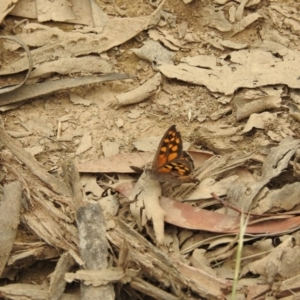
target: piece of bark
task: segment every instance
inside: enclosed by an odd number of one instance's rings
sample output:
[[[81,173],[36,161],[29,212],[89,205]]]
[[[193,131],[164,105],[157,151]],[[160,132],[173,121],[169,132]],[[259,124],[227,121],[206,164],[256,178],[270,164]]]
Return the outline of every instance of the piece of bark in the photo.
[[[149,242],[143,237],[123,222],[116,218],[114,219],[116,227],[108,232],[108,238],[112,244],[119,248],[121,247],[124,240],[130,245],[129,252],[129,259],[142,268],[143,275],[153,280],[153,279],[159,281],[165,288],[175,284],[178,288],[185,289],[190,289],[199,296],[210,299],[219,299],[223,297],[223,293],[230,285],[227,281],[216,277],[212,277],[208,274],[203,273],[200,275],[199,271],[193,268],[188,270],[177,262],[171,259],[164,253]]]
[[[2,162],[10,174],[11,173],[18,178],[22,183],[22,187],[24,195],[22,205],[23,203],[24,209],[21,218],[22,223],[33,231],[39,238],[44,240],[50,245],[67,250],[76,249],[76,245],[78,244],[77,230],[73,223],[74,221],[72,212],[74,208],[74,204],[71,200],[71,198],[52,191],[46,187],[44,182],[42,182],[17,161],[14,158],[7,150],[2,153]],[[66,186],[65,185],[66,193],[69,193]]]
[[[21,202],[22,188],[20,182],[16,181],[5,185],[3,189],[3,193],[1,198],[1,190],[0,193],[0,227],[1,231],[0,238],[0,276],[4,269],[8,259],[14,243],[20,219]]]
[[[48,291],[42,286],[31,284],[24,284],[18,283],[16,284],[11,284],[4,286],[0,287],[0,295],[6,298],[6,299],[15,300],[25,299],[32,300],[48,300]],[[61,300],[81,300],[80,295],[78,294],[63,294],[60,299]]]
[[[146,295],[150,296],[154,299],[176,300],[178,300],[183,299],[166,292],[159,288],[153,285],[138,277],[136,277],[130,282],[130,286],[134,289],[139,291]],[[195,298],[188,298],[191,299],[197,299]]]
[[[65,276],[65,280],[68,282],[76,281],[80,280],[82,282],[86,285],[91,285],[95,287],[97,286],[101,286],[106,285],[110,282],[118,282],[126,275],[123,269],[121,268],[112,267],[110,268],[104,268],[97,270],[80,270],[75,273],[67,273]]]
[[[74,199],[76,214],[76,219],[79,235],[79,250],[83,261],[87,270],[99,270],[107,268],[108,245],[106,237],[106,225],[102,210],[98,203],[89,203],[84,201],[84,196],[82,192],[82,186],[80,182],[79,175],[74,163],[72,161],[68,161],[63,167],[67,184],[69,185],[70,192]],[[111,300],[115,299],[115,295],[113,286],[110,282],[105,285],[99,286],[85,285],[82,281],[81,286],[81,290],[82,300],[97,299],[104,299]]]
[[[70,222],[73,220],[58,208],[51,202],[46,198],[41,195],[35,196],[33,200],[34,202],[34,208],[24,212],[22,215],[22,223],[25,223],[38,236],[52,246],[67,250],[73,249],[77,249],[78,240],[77,235],[77,230],[75,226]],[[64,205],[55,199],[55,195],[50,195],[56,203],[65,207]],[[73,210],[72,204],[68,209]],[[37,186],[40,188],[42,186]]]
[[[81,257],[85,263],[86,269],[95,270],[103,269],[107,267],[107,261],[108,251],[107,253],[108,244],[106,238],[106,228],[102,210],[98,204],[91,203],[80,207],[77,211],[77,222],[79,233],[79,237],[80,241],[79,245]],[[104,299],[111,300],[115,299],[113,284],[109,283],[106,285],[94,287],[89,285],[88,287],[82,283],[81,286],[81,290],[82,300],[89,299]]]
[[[62,295],[65,288],[67,282],[64,279],[65,273],[71,269],[75,264],[75,262],[69,252],[65,252],[60,258],[57,263],[54,272],[51,274],[50,279],[49,296],[49,300],[58,300],[61,296]]]
[[[59,257],[61,253],[60,249],[49,246],[46,242],[34,242],[32,243],[16,243],[13,245],[13,249],[9,258],[7,262],[7,266],[12,266],[16,267],[21,266],[28,266],[40,260],[48,260],[53,259]]]
[[[63,171],[64,175],[64,180],[70,192],[72,198],[74,202],[74,207],[76,212],[81,206],[82,206],[86,203],[85,202],[83,190],[79,175],[77,168],[72,160],[68,159],[62,166]]]
[[[43,181],[45,185],[55,192],[64,195],[69,195],[68,189],[65,184],[55,177],[51,175],[42,167],[39,164],[32,155],[25,151],[19,143],[11,138],[5,131],[5,129],[0,125],[0,140],[12,153],[15,156],[23,163],[28,167],[28,169],[42,181]]]

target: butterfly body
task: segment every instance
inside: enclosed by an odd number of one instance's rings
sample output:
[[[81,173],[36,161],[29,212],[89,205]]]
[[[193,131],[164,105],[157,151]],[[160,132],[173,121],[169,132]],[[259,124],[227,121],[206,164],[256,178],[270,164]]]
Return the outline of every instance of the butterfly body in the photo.
[[[150,173],[150,177],[158,180],[162,182],[180,183],[184,183],[199,182],[198,180],[190,176],[194,169],[194,163],[191,157],[187,152],[183,151],[183,147],[181,135],[176,129],[176,125],[172,125],[166,132],[161,140],[153,161]]]

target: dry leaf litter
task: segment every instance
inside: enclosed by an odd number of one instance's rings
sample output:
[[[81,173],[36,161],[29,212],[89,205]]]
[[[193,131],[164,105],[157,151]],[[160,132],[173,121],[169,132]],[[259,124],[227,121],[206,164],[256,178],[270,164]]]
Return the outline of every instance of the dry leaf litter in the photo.
[[[82,1],[8,0],[0,3],[1,36],[0,145],[0,298],[13,299],[231,299],[239,239],[243,239],[236,299],[295,299],[299,297],[300,279],[299,193],[300,161],[299,140],[300,82],[300,5],[298,1],[225,0],[203,1],[192,0],[160,1],[115,1],[86,0]],[[183,136],[185,150],[193,157],[196,167],[194,175],[201,184],[171,184],[150,180],[144,166],[150,165],[162,135],[174,123]],[[240,237],[242,213],[249,218],[244,234]]]

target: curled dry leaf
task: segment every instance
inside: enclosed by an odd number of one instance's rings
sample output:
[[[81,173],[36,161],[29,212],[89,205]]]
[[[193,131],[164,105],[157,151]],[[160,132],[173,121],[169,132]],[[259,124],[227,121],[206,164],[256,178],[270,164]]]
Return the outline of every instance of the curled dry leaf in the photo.
[[[132,192],[130,196],[129,195],[129,200],[134,202],[130,206],[132,214],[133,214],[140,225],[144,226],[147,220],[152,220],[153,226],[158,245],[162,243],[164,239],[164,220],[165,214],[164,210],[160,207],[159,200],[161,193],[161,187],[159,181],[151,179],[148,175],[144,173],[140,178]],[[144,218],[140,221],[141,208],[145,208]]]
[[[242,31],[247,27],[262,17],[261,15],[257,13],[252,13],[254,14],[250,14],[245,17],[233,26],[233,34],[230,36],[232,36]]]
[[[296,121],[300,122],[300,110],[298,106],[296,104],[292,103],[288,103],[287,106],[289,109],[290,114]]]
[[[244,134],[250,131],[254,128],[263,129],[265,129],[268,125],[273,123],[277,116],[277,114],[272,114],[268,112],[264,112],[259,114],[253,113],[250,117],[242,132],[240,133]]]
[[[241,0],[240,3],[237,8],[235,14],[235,20],[240,21],[241,21],[242,17],[244,13],[244,9],[246,4],[247,4],[248,0]]]
[[[122,106],[139,103],[140,102],[150,97],[156,93],[158,88],[161,84],[162,78],[160,73],[156,73],[153,77],[148,80],[143,84],[135,89],[125,93],[116,96],[116,101],[115,101],[111,104],[117,108],[118,108]]]
[[[289,277],[296,276],[299,272],[299,265],[294,262],[299,261],[300,257],[300,246],[295,246],[295,242],[293,237],[289,237],[274,249],[273,247],[273,251],[266,256],[261,259],[257,260],[246,265],[241,272],[241,276],[249,272],[266,276],[268,282],[272,282]]]
[[[236,107],[236,117],[237,121],[239,121],[249,116],[254,113],[257,113],[272,109],[277,109],[280,107],[281,103],[281,98],[278,96],[270,95],[268,96],[261,97],[254,99],[248,99],[240,97],[235,97],[233,101],[233,102]]]

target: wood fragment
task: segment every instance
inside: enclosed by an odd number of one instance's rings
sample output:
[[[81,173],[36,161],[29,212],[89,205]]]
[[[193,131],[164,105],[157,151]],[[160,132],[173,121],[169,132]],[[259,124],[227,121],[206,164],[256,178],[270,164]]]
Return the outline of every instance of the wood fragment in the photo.
[[[82,192],[82,187],[79,178],[79,174],[73,161],[68,161],[64,168],[65,177],[67,181],[72,195],[73,195],[76,209],[76,220],[79,233],[79,250],[87,270],[99,270],[107,268],[108,245],[106,237],[106,225],[102,210],[98,203],[91,203],[85,202],[84,196]],[[99,286],[86,285],[81,281],[81,292],[82,300],[95,299],[104,299],[111,300],[115,299],[114,289],[112,283],[108,282],[107,284]]]
[[[164,291],[161,289],[149,283],[138,277],[136,277],[130,282],[130,286],[135,289],[143,293],[144,294],[149,296],[153,298],[154,299],[176,300],[178,300],[182,299]],[[190,298],[188,299],[192,299],[194,298]]]
[[[64,195],[69,195],[66,185],[56,178],[48,173],[34,158],[33,156],[24,150],[18,142],[14,140],[6,133],[4,128],[0,125],[0,139],[3,144],[23,163],[27,166],[30,171],[42,181],[43,181],[45,185],[55,192]]]
[[[138,233],[130,228],[128,225],[116,218],[115,219],[116,227],[108,232],[108,238],[110,242],[120,249],[125,239],[130,246],[129,258],[141,267],[143,272],[143,275],[153,280],[154,279],[159,281],[163,286],[168,287],[172,285],[176,285],[181,289],[190,289],[199,296],[210,299],[219,299],[223,297],[223,291],[227,289],[229,285],[227,281],[217,278],[202,274],[200,277],[199,273],[192,270],[185,270],[183,266],[179,265],[178,262],[171,259],[164,253],[150,243]],[[205,282],[203,279],[207,276]]]
[[[75,273],[68,273],[65,275],[65,279],[67,282],[71,282],[76,280],[80,280],[81,281],[86,285],[92,285],[95,287],[100,286],[104,286],[111,282],[116,282],[120,280],[121,280],[121,278],[125,276],[125,271],[121,268],[109,267],[111,268],[104,268],[97,270],[80,270]]]
[[[81,257],[85,263],[86,269],[95,270],[103,269],[107,267],[107,254],[108,256],[107,248],[108,246],[106,238],[106,228],[102,210],[98,204],[90,203],[85,206],[81,206],[77,211],[77,224],[78,226],[80,243],[79,244]],[[93,287],[95,286],[87,286],[82,283],[81,286],[81,290],[82,300],[89,299],[104,299],[111,300],[115,299],[114,289],[111,283],[101,286]]]
[[[69,189],[71,195],[74,201],[75,211],[77,211],[80,207],[84,205],[85,201],[81,183],[80,180],[79,174],[77,168],[72,160],[67,160],[65,164],[62,165],[62,167],[64,175],[64,180]]]
[[[42,286],[31,284],[22,284],[19,283],[15,284],[11,284],[4,286],[0,287],[0,295],[4,296],[6,299],[17,300],[23,299],[34,300],[48,300],[48,293],[46,289]],[[81,300],[80,295],[78,294],[63,294],[60,299],[61,300]]]
[[[46,183],[41,181],[18,162],[14,158],[7,150],[6,155],[2,154],[2,161],[8,171],[21,180],[24,193],[24,199],[23,203],[24,209],[21,218],[22,223],[32,230],[39,238],[45,241],[50,245],[67,250],[75,249],[78,242],[77,233],[77,229],[73,224],[74,220],[72,214],[74,205],[70,198],[58,193],[57,190],[53,191],[45,187]],[[49,175],[34,159],[34,164],[37,164],[43,173],[46,173],[46,177],[49,177],[49,180],[53,180],[51,175]],[[64,188],[65,193],[69,194],[67,187],[61,183]],[[13,142],[21,149],[20,152],[25,152],[14,140]],[[31,161],[33,159],[30,154],[26,153]],[[71,212],[67,215],[64,211]],[[58,183],[55,181],[54,186]]]
[[[60,249],[49,246],[46,242],[35,242],[31,243],[14,243],[13,249],[6,266],[14,266],[14,267],[31,265],[31,264],[36,262],[36,261],[53,259],[59,257],[62,251]]]
[[[0,276],[4,269],[10,254],[17,232],[18,226],[20,221],[21,199],[22,190],[20,182],[16,181],[5,185],[3,189],[3,195],[0,190],[0,226],[1,230],[0,239]]]
[[[64,279],[65,273],[71,269],[75,264],[75,262],[69,252],[65,252],[59,259],[57,263],[54,271],[50,276],[49,298],[49,300],[58,300],[61,296],[62,295],[64,290],[67,282]]]

